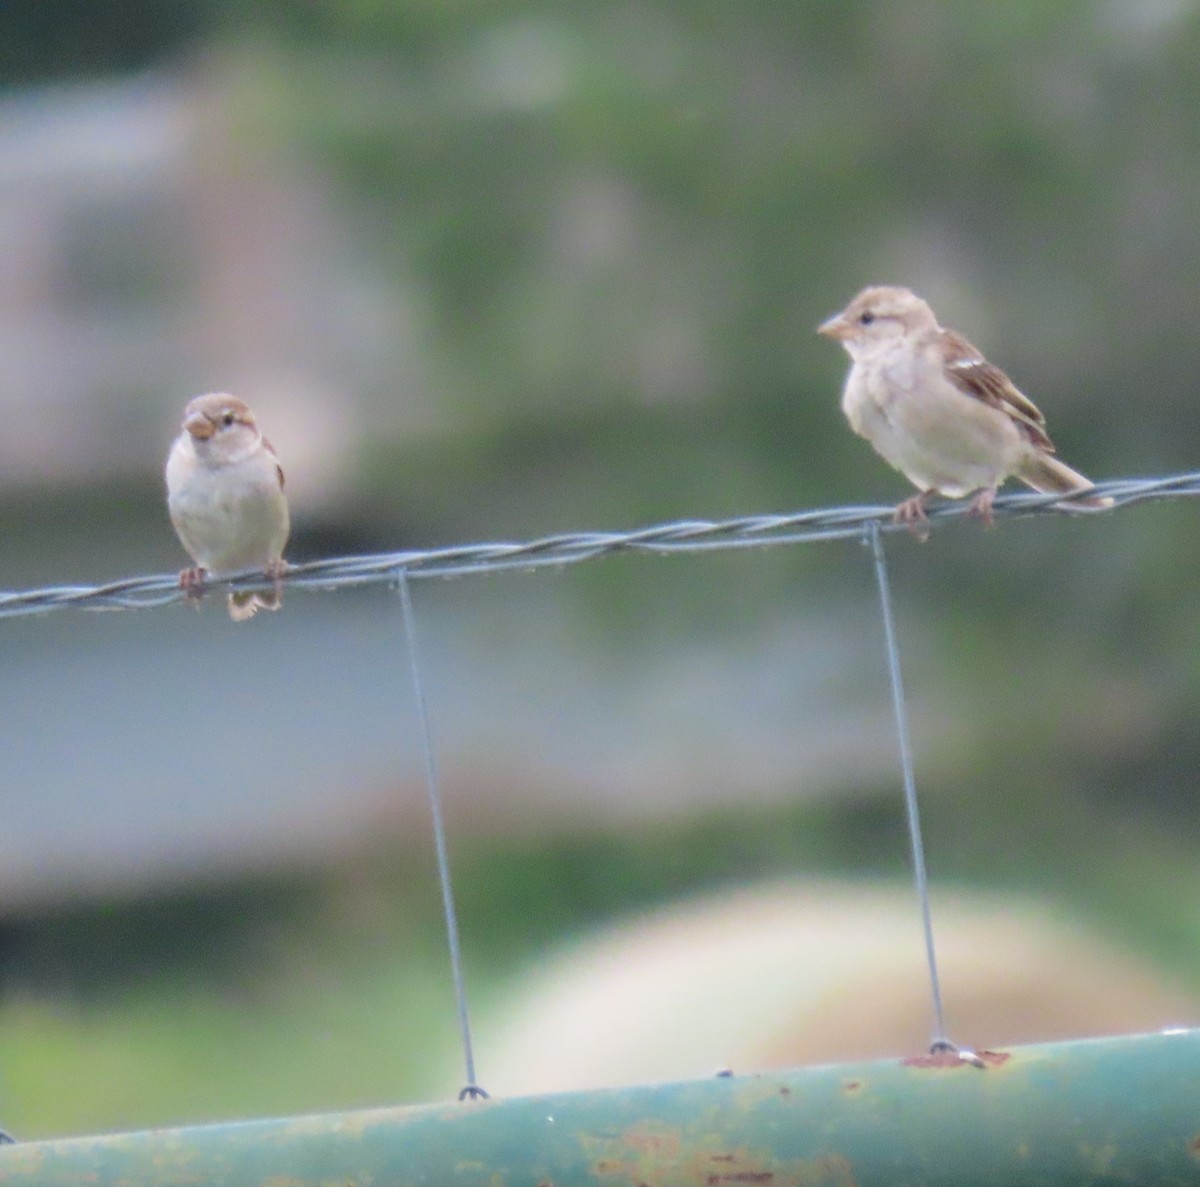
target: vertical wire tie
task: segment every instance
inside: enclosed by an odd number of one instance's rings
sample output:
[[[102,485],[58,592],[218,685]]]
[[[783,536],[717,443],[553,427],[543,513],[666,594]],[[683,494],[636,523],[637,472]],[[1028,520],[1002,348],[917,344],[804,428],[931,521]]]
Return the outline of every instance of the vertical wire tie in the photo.
[[[470,1098],[487,1098],[488,1094],[477,1081],[462,962],[461,949],[440,792],[419,653],[414,611],[406,571],[400,568],[397,581],[401,602],[424,759],[427,791],[432,820],[443,910],[466,1074],[466,1083],[458,1095],[459,1100]]]
[[[920,907],[934,1018],[931,1052],[952,1052],[962,1060],[980,1067],[986,1066],[974,1051],[960,1047],[949,1039],[946,1031],[919,811],[904,692],[894,624],[886,558],[879,521],[873,521],[868,528],[879,594],[898,743],[915,886]]]

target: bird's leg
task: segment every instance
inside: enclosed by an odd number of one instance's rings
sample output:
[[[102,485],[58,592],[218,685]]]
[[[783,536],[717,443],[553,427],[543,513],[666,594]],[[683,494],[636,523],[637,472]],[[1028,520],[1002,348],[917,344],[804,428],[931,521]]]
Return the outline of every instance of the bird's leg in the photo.
[[[281,558],[269,563],[264,567],[265,574],[273,581],[274,587],[272,594],[265,598],[259,597],[265,608],[276,609],[281,605],[282,597],[282,578],[289,568],[286,562]]]
[[[969,508],[968,514],[981,519],[985,527],[992,527],[994,522],[993,505],[997,492],[997,487],[990,487],[982,490],[972,499]]]
[[[203,596],[203,587],[208,571],[202,567],[194,567],[179,571],[179,584],[185,593],[187,602],[198,605]]]
[[[928,518],[925,509],[925,503],[931,492],[922,491],[897,505],[893,514],[893,522],[907,526],[909,530],[919,541],[924,542],[929,538]]]

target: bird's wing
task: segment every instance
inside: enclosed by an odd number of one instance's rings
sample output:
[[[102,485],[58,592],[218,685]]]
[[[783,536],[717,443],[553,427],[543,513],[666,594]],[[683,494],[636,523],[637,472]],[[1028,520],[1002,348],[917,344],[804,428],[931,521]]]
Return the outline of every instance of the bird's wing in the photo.
[[[940,342],[943,362],[949,379],[964,393],[1004,412],[1022,429],[1032,443],[1052,453],[1055,448],[1046,431],[1044,416],[1032,401],[1019,390],[1002,370],[989,363],[978,349],[962,336],[952,331],[942,330]]]
[[[263,446],[267,452],[275,462],[279,482],[280,490],[284,490],[285,486],[285,475],[275,450],[269,441],[263,436],[262,441]]]

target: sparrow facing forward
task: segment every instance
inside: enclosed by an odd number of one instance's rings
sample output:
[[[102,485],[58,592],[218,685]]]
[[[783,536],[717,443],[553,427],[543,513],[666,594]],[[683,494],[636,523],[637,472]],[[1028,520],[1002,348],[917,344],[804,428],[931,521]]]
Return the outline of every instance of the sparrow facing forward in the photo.
[[[208,572],[217,574],[260,566],[277,582],[274,592],[231,591],[229,595],[229,613],[236,622],[251,617],[259,607],[277,610],[281,601],[280,577],[285,567],[281,557],[290,529],[283,471],[271,446],[261,434],[252,413],[243,401],[227,393],[214,393],[193,398],[186,407],[181,432],[172,445],[165,468],[169,514],[176,533],[197,566],[180,572],[180,586],[194,595]]]
[[[842,312],[818,326],[818,333],[840,341],[853,360],[842,395],[842,408],[854,431],[869,441],[878,453],[917,487],[919,493],[898,505],[894,517],[924,537],[925,502],[933,492],[955,499],[976,492],[970,510],[990,525],[996,489],[1011,475],[1043,493],[1066,493],[1093,488],[1092,482],[1057,459],[1042,413],[1007,377],[962,336],[940,326],[929,304],[904,287],[876,286],[863,289]],[[1111,498],[1073,500],[1068,506],[1096,509],[1111,506]]]

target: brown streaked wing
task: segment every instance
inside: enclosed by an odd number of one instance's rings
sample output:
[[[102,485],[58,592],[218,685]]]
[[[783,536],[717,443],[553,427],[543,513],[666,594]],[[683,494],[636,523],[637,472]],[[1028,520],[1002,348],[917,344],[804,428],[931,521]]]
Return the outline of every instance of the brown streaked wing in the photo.
[[[1018,389],[1001,369],[989,363],[969,341],[953,331],[943,330],[941,338],[941,348],[947,374],[961,391],[1004,412],[1026,431],[1033,443],[1052,453],[1056,449],[1046,431],[1044,416],[1033,402]]]
[[[263,437],[262,442],[263,446],[275,461],[281,491],[285,489],[285,477],[284,472],[273,447],[267,438]]]

